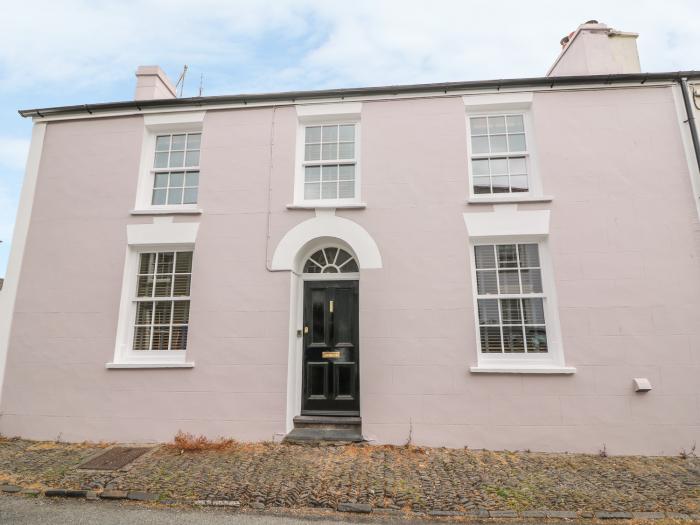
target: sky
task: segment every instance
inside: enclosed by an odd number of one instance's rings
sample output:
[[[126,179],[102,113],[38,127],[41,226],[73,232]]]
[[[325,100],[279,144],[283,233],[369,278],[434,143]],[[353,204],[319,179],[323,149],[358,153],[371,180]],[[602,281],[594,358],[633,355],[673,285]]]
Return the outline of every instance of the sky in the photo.
[[[543,0],[345,0],[179,0],[111,1],[91,0],[31,1],[0,0],[0,235],[0,278],[5,272],[31,131],[31,121],[18,116],[17,109],[127,100],[133,98],[136,66],[158,64],[175,80],[185,64],[189,65],[183,96],[196,96],[203,78],[204,95],[212,95],[450,81],[543,76],[560,51],[559,40],[587,20],[595,19],[617,29],[639,33],[638,45],[643,72],[700,69],[700,4],[693,0],[590,0],[575,2]]]

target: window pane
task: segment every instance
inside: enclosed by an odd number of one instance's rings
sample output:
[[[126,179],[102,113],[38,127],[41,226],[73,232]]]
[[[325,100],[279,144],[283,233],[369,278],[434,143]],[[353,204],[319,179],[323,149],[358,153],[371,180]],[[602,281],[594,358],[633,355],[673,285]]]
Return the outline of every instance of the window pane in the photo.
[[[476,272],[477,280],[477,292],[479,295],[496,294],[497,290],[496,270],[480,270]]]
[[[309,161],[320,160],[320,154],[321,148],[320,144],[307,144],[305,147],[305,160]]]
[[[155,189],[153,192],[152,201],[152,205],[162,205],[166,204],[166,197],[167,189]]]
[[[353,198],[355,193],[355,181],[339,181],[339,198]]]
[[[354,143],[339,143],[338,158],[343,159],[350,159],[354,158]]]
[[[199,164],[199,155],[200,155],[199,151],[190,151],[186,153],[186,155],[185,166],[189,167],[198,166]]]
[[[490,167],[492,176],[497,175],[508,175],[508,159],[504,158],[496,158],[490,160]]]
[[[478,299],[478,307],[479,325],[495,324],[498,325],[500,320],[499,314],[498,299]]]
[[[172,275],[159,275],[155,279],[154,297],[168,297],[171,295],[172,283]]]
[[[522,320],[520,299],[502,299],[500,302],[503,324],[522,324]]]
[[[155,253],[140,253],[139,272],[141,274],[151,274],[155,273],[156,255]]]
[[[150,339],[151,327],[135,327],[134,333],[133,350],[150,350]]]
[[[475,159],[472,161],[472,165],[473,175],[476,176],[485,175],[489,175],[489,159]]]
[[[182,204],[183,191],[182,188],[171,188],[168,193],[167,204],[171,205],[176,204]]]
[[[534,298],[530,299],[522,299],[523,306],[524,324],[545,324],[545,319],[544,315],[543,302],[542,298]]]
[[[336,248],[330,247],[324,249],[325,256],[327,261],[331,264],[335,264],[336,258],[338,254],[338,249]]]
[[[188,326],[173,326],[171,334],[171,350],[185,350],[187,343]]]
[[[507,146],[506,135],[493,135],[489,137],[490,143],[491,153],[503,153],[508,151]]]
[[[141,276],[138,278],[137,293],[137,297],[152,297],[153,293],[153,287],[154,277],[149,275],[150,276]]]
[[[508,135],[509,151],[526,151],[525,135],[523,134]]]
[[[520,289],[518,275],[518,270],[500,270],[498,274],[500,289],[500,293],[505,294],[516,294],[520,293]]]
[[[169,175],[166,173],[156,173],[154,179],[154,188],[163,188],[167,187]]]
[[[170,147],[170,135],[164,135],[156,137],[156,146],[155,151],[159,152],[168,151]]]
[[[183,204],[197,204],[197,198],[198,192],[197,188],[188,188],[183,191]]]
[[[173,324],[187,324],[189,321],[190,301],[173,301]]]
[[[507,175],[505,176],[492,177],[491,181],[492,183],[492,187],[493,193],[505,193],[509,192],[509,179]]]
[[[171,188],[174,187],[182,187],[184,184],[184,173],[182,172],[171,172],[170,175],[169,181],[169,185]]]
[[[355,135],[355,125],[341,125],[339,132],[339,141],[354,141]]]
[[[304,199],[320,199],[320,183],[306,183],[304,186]]]
[[[523,132],[524,130],[523,115],[508,115],[507,118],[507,130],[509,133],[518,132]]]
[[[199,172],[195,171],[191,171],[193,172],[187,172],[185,176],[185,186],[194,187],[198,186],[199,174]]]
[[[322,146],[322,160],[334,160],[338,158],[338,145],[335,143],[331,143],[327,144],[325,142]]]
[[[305,182],[316,182],[320,181],[320,173],[321,169],[320,166],[306,166],[305,169]]]
[[[506,132],[505,120],[505,116],[496,116],[492,117],[488,117],[488,126],[489,134],[493,135],[494,134],[502,134]]]
[[[538,249],[538,245],[534,243],[528,244],[519,244],[518,246],[520,262],[520,267],[539,267],[540,263]]]
[[[471,139],[472,149],[472,153],[477,154],[489,153],[489,141],[487,136],[478,137],[474,136]]]
[[[323,183],[321,189],[321,198],[326,199],[333,199],[337,198],[338,192],[337,194],[338,188],[337,182],[330,182],[326,183]]]
[[[471,117],[470,120],[471,135],[483,135],[487,134],[487,119],[484,117]]]
[[[527,343],[527,352],[547,352],[548,348],[545,327],[527,327],[525,328]]]
[[[525,350],[523,333],[523,329],[521,326],[513,327],[505,326],[502,327],[503,333],[503,339],[504,351],[507,353],[523,353]]]
[[[491,193],[491,179],[488,177],[476,177],[474,180],[474,193],[477,194]]]
[[[514,192],[523,192],[528,191],[528,180],[527,175],[516,175],[510,177],[511,191]]]
[[[170,327],[153,327],[153,341],[152,350],[168,350],[169,342],[169,337]]]
[[[341,165],[338,167],[339,171],[339,180],[354,180],[355,176],[355,164],[350,164],[348,165]]]
[[[185,150],[185,145],[186,135],[182,134],[178,134],[176,135],[172,135],[171,151],[176,150]]]
[[[169,167],[183,167],[184,163],[184,152],[178,152],[172,151],[170,155]]]
[[[188,135],[187,140],[187,150],[199,150],[201,143],[201,133],[193,133]]]
[[[320,142],[321,138],[321,126],[312,126],[310,127],[306,127],[306,138],[305,143],[316,143]]]
[[[539,269],[532,269],[530,270],[521,270],[522,293],[542,293],[542,286],[541,273]]]
[[[510,157],[508,163],[509,161],[509,172],[512,174],[527,174],[526,166],[526,162],[525,157]]]
[[[338,125],[332,126],[323,126],[322,131],[322,142],[336,142],[338,137]]]
[[[173,296],[190,296],[190,275],[175,275],[174,279]]]
[[[338,255],[337,253],[335,264],[339,266],[340,266],[352,257],[351,256],[350,254],[344,250],[339,250]]]
[[[496,327],[480,326],[481,351],[487,353],[494,353],[492,352],[500,353],[502,352],[500,328]]]
[[[153,306],[153,302],[137,302],[137,308],[135,324],[139,325],[143,325],[145,324],[150,325],[152,321]]]
[[[153,324],[170,324],[171,320],[171,301],[159,301],[154,303],[155,304],[153,320]]]
[[[476,264],[476,268],[479,269],[496,268],[496,261],[494,249],[494,246],[490,245],[479,245],[474,247],[475,256]]]
[[[167,168],[168,166],[168,152],[159,152],[155,153],[154,168]]]
[[[334,181],[338,179],[338,165],[333,165],[329,166],[322,166],[322,181]]]
[[[192,266],[192,260],[193,252],[177,252],[176,255],[175,273],[190,273]]]
[[[174,252],[162,252],[158,253],[156,273],[160,274],[173,272],[173,265],[175,257]]]
[[[517,267],[517,260],[516,245],[512,244],[506,245],[497,245],[496,247],[498,260],[498,264],[499,268],[513,268]]]
[[[345,263],[341,268],[341,272],[345,273],[354,272],[358,272],[359,270],[357,263],[357,262],[353,259]]]

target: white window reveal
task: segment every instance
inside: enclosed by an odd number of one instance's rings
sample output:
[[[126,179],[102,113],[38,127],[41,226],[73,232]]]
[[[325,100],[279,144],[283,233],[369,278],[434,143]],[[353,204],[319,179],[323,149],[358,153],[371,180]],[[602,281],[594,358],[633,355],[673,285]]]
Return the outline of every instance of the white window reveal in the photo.
[[[154,183],[151,202],[152,206],[183,205],[189,205],[196,204],[198,195],[201,133],[191,133],[165,134],[156,136],[154,161],[152,170]]]
[[[135,307],[134,328],[131,348],[134,352],[149,351],[185,351],[187,346],[189,318],[192,257],[192,251],[142,252],[139,259],[137,282],[134,301]]]
[[[303,195],[305,200],[331,200],[354,199],[356,194],[356,123],[344,124],[317,125],[305,127],[304,156],[303,164],[304,184]]]
[[[474,194],[496,194],[529,192],[530,182],[528,176],[528,154],[524,115],[521,113],[477,116],[470,117],[472,190]]]
[[[524,354],[548,352],[547,336],[541,268],[538,245],[533,243],[521,244],[474,245],[479,332],[481,352],[486,353]]]

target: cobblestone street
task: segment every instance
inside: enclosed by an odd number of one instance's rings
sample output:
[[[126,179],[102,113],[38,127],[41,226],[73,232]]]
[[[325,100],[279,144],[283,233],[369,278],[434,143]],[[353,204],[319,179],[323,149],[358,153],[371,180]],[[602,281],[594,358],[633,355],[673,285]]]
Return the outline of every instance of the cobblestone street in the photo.
[[[578,512],[584,518],[588,512],[656,512],[681,513],[690,516],[700,513],[700,460],[695,457],[603,457],[586,455],[497,452],[360,445],[336,446],[305,446],[265,443],[232,445],[222,450],[182,451],[172,446],[156,447],[120,471],[90,471],[78,469],[79,465],[108,445],[47,443],[21,440],[6,440],[0,443],[0,482],[25,488],[45,489],[49,488],[147,492],[163,502],[228,501],[243,508],[264,509],[336,508],[343,503],[369,504],[375,511],[393,512],[410,511],[435,515],[497,513],[540,511]]]

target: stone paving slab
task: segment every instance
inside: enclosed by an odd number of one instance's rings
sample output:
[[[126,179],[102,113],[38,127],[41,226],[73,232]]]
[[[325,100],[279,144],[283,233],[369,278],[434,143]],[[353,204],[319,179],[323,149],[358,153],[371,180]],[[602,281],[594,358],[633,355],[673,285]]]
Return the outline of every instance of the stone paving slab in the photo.
[[[602,457],[589,455],[498,452],[362,445],[320,446],[262,443],[234,444],[223,449],[187,452],[164,445],[135,460],[128,471],[91,472],[78,469],[80,464],[107,446],[98,444],[40,443],[14,439],[0,441],[0,485],[72,491],[91,491],[121,497],[125,494],[147,494],[149,499],[184,502],[231,502],[230,506],[255,509],[354,508],[418,513],[434,517],[455,515],[504,518],[543,517],[563,519],[588,516],[604,519],[651,519],[662,514],[684,520],[700,514],[700,460],[696,457]]]

